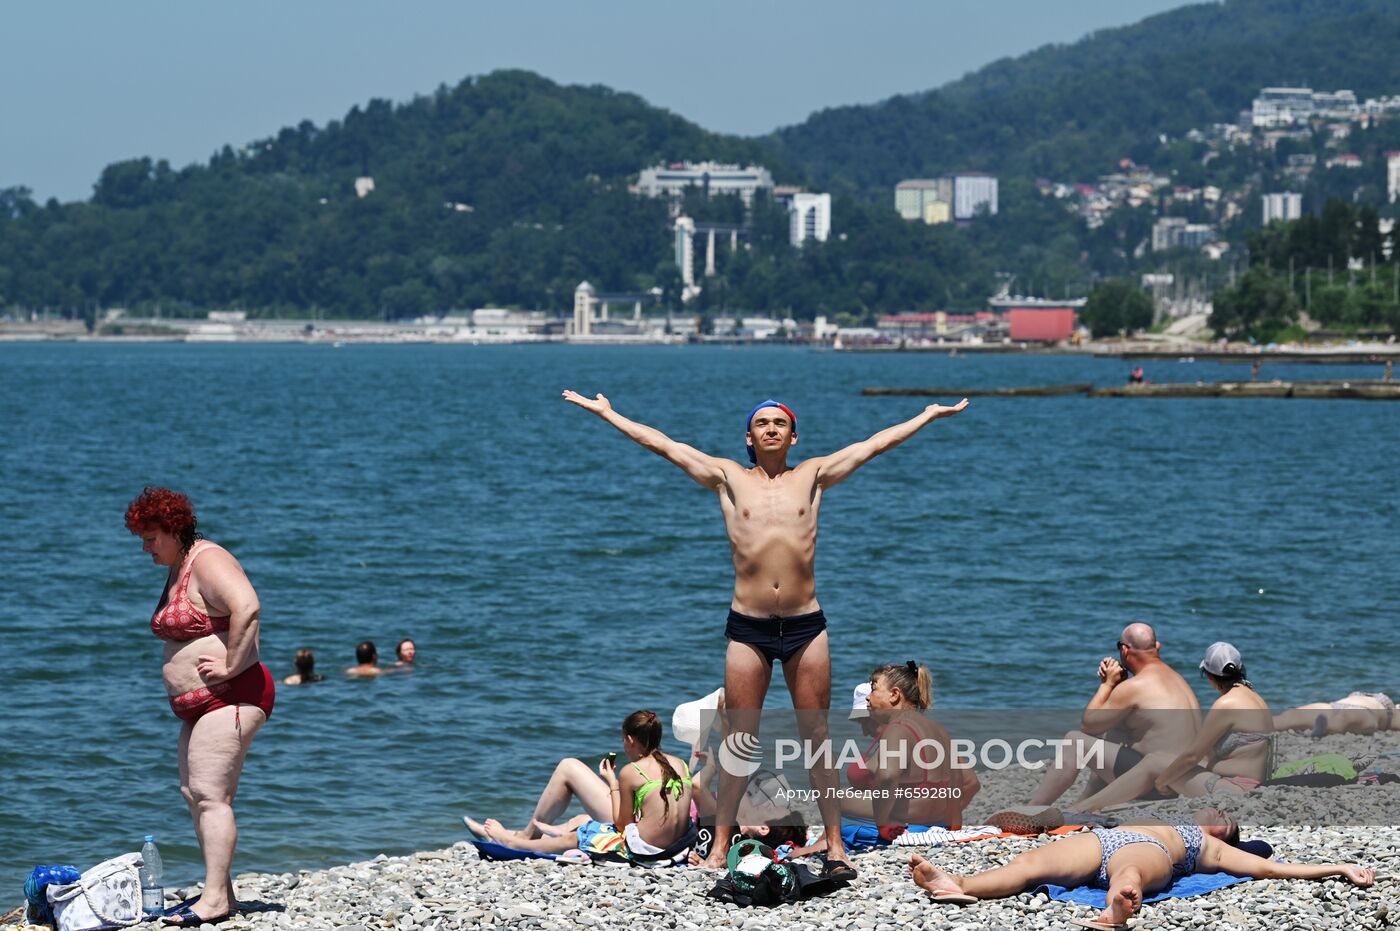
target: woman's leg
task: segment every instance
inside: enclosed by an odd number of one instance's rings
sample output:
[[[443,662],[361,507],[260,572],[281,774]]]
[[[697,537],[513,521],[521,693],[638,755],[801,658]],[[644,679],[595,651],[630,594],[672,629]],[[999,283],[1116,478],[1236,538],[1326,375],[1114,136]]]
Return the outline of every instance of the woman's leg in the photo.
[[[500,828],[499,824],[489,819],[486,823],[488,837],[495,842],[511,848],[547,853],[560,853],[578,847],[577,830],[570,830],[557,835],[546,835],[527,837],[523,831],[515,832]]]
[[[237,830],[232,807],[246,754],[256,733],[266,720],[266,715],[255,704],[219,708],[198,718],[190,728],[183,768],[186,783],[182,788],[194,814],[206,870],[203,892],[192,910],[201,918],[215,917],[230,910],[234,903],[231,876],[231,865],[237,841]]]
[[[525,838],[537,838],[541,835],[534,822],[555,823],[566,810],[573,799],[577,798],[591,818],[601,821],[612,821],[611,795],[606,783],[583,762],[573,757],[560,761],[537,802],[529,824],[519,834]]]
[[[980,898],[1002,898],[1017,894],[1036,885],[1048,882],[1072,887],[1091,881],[1096,874],[1101,860],[1101,847],[1096,835],[1082,834],[1054,841],[1019,855],[1003,866],[968,876],[956,876],[940,869],[918,854],[910,858],[910,870],[916,884],[933,894],[938,891],[960,892]]]
[[[1106,909],[1097,919],[1107,924],[1125,924],[1141,906],[1144,896],[1155,892],[1166,886],[1173,873],[1170,860],[1163,850],[1152,844],[1140,843],[1123,846],[1109,860],[1107,869],[1109,884]]]
[[[1141,762],[1110,783],[1101,791],[1079,802],[1077,806],[1087,811],[1097,811],[1112,805],[1122,804],[1151,794],[1156,779],[1174,759],[1173,755],[1162,753],[1147,754]]]

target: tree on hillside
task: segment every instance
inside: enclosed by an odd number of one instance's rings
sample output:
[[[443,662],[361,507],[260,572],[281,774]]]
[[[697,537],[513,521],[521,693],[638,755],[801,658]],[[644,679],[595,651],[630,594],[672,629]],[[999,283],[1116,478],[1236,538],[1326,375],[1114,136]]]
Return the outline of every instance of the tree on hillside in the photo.
[[[1152,298],[1129,279],[1117,278],[1100,282],[1090,294],[1080,316],[1081,322],[1090,329],[1093,336],[1097,338],[1129,333],[1147,328],[1153,323],[1154,309]]]
[[[1296,321],[1299,305],[1297,298],[1289,289],[1286,279],[1257,264],[1248,270],[1236,287],[1223,289],[1215,293],[1209,322],[1216,335],[1231,339],[1252,338],[1260,342],[1271,342],[1281,331]]]

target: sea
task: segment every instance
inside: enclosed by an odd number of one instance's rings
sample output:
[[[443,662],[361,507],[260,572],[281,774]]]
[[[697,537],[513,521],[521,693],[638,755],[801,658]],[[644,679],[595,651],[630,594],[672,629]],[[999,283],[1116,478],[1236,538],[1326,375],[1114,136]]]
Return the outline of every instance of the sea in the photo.
[[[522,823],[558,758],[617,750],[620,719],[642,707],[662,715],[721,684],[732,565],[714,494],[560,396],[564,388],[607,395],[618,411],[715,455],[744,458],[744,417],[756,401],[773,396],[797,412],[796,458],[825,454],[918,413],[931,398],[862,396],[864,386],[965,388],[1124,381],[1136,363],[1079,356],[832,353],[804,347],[328,345],[57,343],[0,345],[0,705],[0,888],[15,892],[35,863],[90,866],[157,834],[172,883],[199,878],[198,849],[176,778],[177,731],[160,679],[160,645],[147,626],[165,577],[122,525],[125,506],[146,485],[169,485],[193,497],[201,531],[237,555],[261,598],[261,656],[280,680],[300,647],[314,649],[325,682],[279,689],[272,719],[255,740],[239,787],[237,870],[291,871],[444,846],[463,839],[462,813]],[[1210,698],[1195,666],[1211,641],[1236,643],[1259,692],[1278,708],[1364,689],[1400,690],[1399,405],[1354,400],[1106,399],[1066,397],[975,398],[960,416],[938,421],[825,494],[817,561],[818,595],[830,620],[836,705],[879,663],[918,660],[933,669],[937,708],[1079,708],[1093,692],[1096,666],[1131,619],[1155,624],[1165,657]],[[405,636],[419,647],[414,670],[361,682],[344,677],[358,642],[372,639],[386,659]],[[1155,382],[1248,378],[1244,365],[1148,362]],[[1263,379],[1376,378],[1380,368],[1264,365]],[[779,676],[769,705],[788,702]]]

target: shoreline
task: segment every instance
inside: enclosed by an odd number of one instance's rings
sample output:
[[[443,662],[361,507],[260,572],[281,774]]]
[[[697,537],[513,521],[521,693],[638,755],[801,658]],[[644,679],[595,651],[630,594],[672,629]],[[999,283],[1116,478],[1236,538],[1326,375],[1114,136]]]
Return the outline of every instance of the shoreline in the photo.
[[[770,909],[729,907],[705,896],[720,874],[696,868],[641,869],[626,865],[569,865],[547,860],[483,861],[465,840],[444,848],[391,857],[385,855],[317,870],[236,874],[235,885],[245,911],[225,927],[250,931],[412,929],[526,928],[577,931],[669,929],[699,931],[717,928],[876,931],[906,927],[1050,929],[1066,926],[1071,918],[1094,918],[1095,909],[1028,893],[961,907],[933,902],[908,879],[907,857],[916,851],[949,872],[966,873],[1002,865],[1009,857],[1054,840],[1043,836],[998,838],[939,847],[893,847],[855,855],[859,879],[832,895]],[[1400,812],[1400,784],[1344,786],[1330,789],[1267,788],[1219,802],[1240,817],[1245,839],[1264,839],[1274,846],[1276,859],[1356,863],[1377,868],[1376,884],[1364,890],[1341,880],[1252,880],[1192,898],[1166,900],[1141,908],[1135,927],[1142,931],[1205,926],[1222,931],[1263,931],[1287,927],[1381,930],[1392,925],[1400,892],[1400,824],[1378,824]],[[1396,731],[1377,736],[1335,735],[1315,740],[1292,732],[1282,736],[1287,758],[1340,751],[1358,763],[1394,748]],[[1039,774],[1010,768],[986,774],[966,818],[970,825],[1002,808],[1024,802]],[[1181,813],[1207,804],[1205,799],[1176,799],[1147,806],[1154,812]],[[197,886],[166,887],[170,904],[197,893]],[[1322,814],[1337,824],[1308,823],[1310,813]]]

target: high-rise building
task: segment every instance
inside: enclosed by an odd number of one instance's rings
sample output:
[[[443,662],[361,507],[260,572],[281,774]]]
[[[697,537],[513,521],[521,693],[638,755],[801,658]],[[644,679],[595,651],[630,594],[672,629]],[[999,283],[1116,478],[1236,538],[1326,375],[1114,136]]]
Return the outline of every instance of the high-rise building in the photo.
[[[1400,196],[1400,151],[1387,151],[1387,180],[1388,202],[1394,203]]]
[[[831,199],[830,194],[797,193],[792,196],[789,207],[790,221],[790,241],[793,246],[800,247],[807,239],[825,242],[830,234],[831,211]]]
[[[1265,194],[1262,199],[1263,217],[1262,222],[1266,225],[1275,221],[1288,221],[1300,218],[1302,214],[1302,198],[1301,193],[1287,192]]]
[[[953,199],[953,179],[948,177],[932,179],[910,179],[899,182],[895,189],[895,209],[905,220],[929,222],[929,205],[939,203],[951,206]]]
[[[694,265],[694,246],[695,222],[687,216],[681,216],[676,219],[674,226],[674,257],[675,263],[680,272],[683,285],[687,291],[695,286]]]
[[[983,209],[989,215],[997,214],[998,207],[998,182],[996,177],[980,172],[965,172],[953,175],[953,219],[958,220],[971,219]]]
[[[641,170],[637,187],[638,193],[647,196],[681,197],[689,187],[699,188],[707,197],[719,194],[738,194],[747,206],[750,202],[758,189],[772,190],[774,185],[771,173],[761,166],[751,165],[745,167],[711,162],[692,163],[684,162]]]

